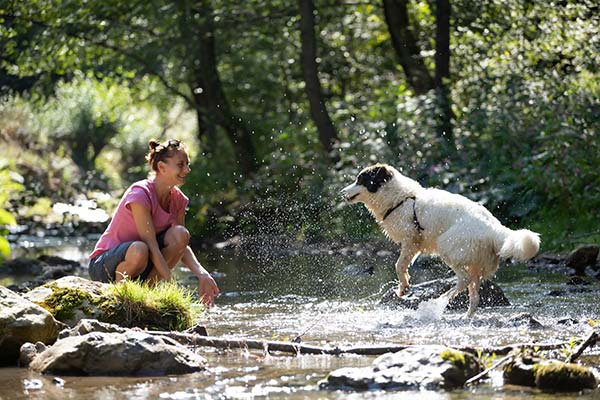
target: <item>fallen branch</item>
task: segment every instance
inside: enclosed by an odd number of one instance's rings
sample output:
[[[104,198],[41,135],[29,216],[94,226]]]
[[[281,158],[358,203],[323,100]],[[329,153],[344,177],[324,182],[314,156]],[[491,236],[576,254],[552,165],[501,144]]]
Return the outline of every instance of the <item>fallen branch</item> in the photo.
[[[484,354],[488,354],[505,355],[514,350],[521,349],[532,349],[536,351],[544,351],[561,349],[570,343],[565,341],[566,342],[548,343],[519,343],[496,347],[482,347],[460,346],[448,346],[459,350],[475,354],[481,353]]]
[[[599,334],[594,329],[591,333],[582,344],[577,347],[574,352],[569,355],[566,360],[567,363],[571,363],[575,361],[587,348],[592,346],[596,344],[599,339]]]
[[[418,345],[382,345],[343,347],[336,346],[328,347],[283,341],[274,341],[255,339],[224,338],[211,336],[203,336],[193,333],[154,331],[147,331],[147,333],[168,337],[182,344],[193,346],[204,346],[225,349],[254,349],[264,351],[277,351],[299,355],[306,354],[340,355],[345,354],[368,355],[381,355],[386,353],[397,352],[406,348],[419,347]],[[538,350],[550,350],[559,349],[565,346],[567,342],[550,344],[528,343],[515,344],[501,347],[490,347],[482,348],[463,346],[448,346],[460,350],[475,354],[479,353],[504,355],[517,348],[530,348]]]
[[[147,331],[147,333],[164,336],[171,338],[182,344],[194,346],[205,346],[224,349],[255,349],[265,351],[276,351],[300,355],[301,354],[314,354],[337,355],[346,354],[369,355],[379,355],[392,352],[396,352],[412,346],[408,345],[372,346],[365,346],[342,348],[337,346],[333,347],[327,347],[311,345],[300,343],[254,339],[234,339],[175,332]]]
[[[495,363],[485,370],[469,379],[465,382],[465,386],[467,386],[476,382],[482,379],[488,375],[490,371],[491,371],[508,361],[513,359],[515,355],[509,354]]]

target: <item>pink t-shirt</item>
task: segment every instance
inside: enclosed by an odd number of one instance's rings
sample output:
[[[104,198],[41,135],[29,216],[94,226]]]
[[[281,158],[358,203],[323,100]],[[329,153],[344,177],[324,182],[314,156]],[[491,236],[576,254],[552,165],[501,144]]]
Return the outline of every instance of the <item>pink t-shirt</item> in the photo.
[[[132,184],[126,191],[120,201],[109,225],[98,241],[93,252],[89,256],[90,259],[95,257],[112,248],[124,242],[141,240],[131,211],[127,206],[135,202],[149,209],[153,221],[156,233],[162,232],[177,222],[177,216],[186,208],[189,201],[188,197],[176,186],[171,190],[171,197],[169,210],[164,210],[160,205],[154,186],[153,180],[145,179]]]

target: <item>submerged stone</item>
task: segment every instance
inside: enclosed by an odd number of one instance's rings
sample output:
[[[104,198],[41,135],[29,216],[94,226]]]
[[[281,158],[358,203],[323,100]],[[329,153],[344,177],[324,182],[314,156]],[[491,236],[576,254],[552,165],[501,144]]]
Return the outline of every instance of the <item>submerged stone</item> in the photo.
[[[417,309],[420,303],[433,299],[438,298],[456,285],[456,277],[444,279],[438,279],[411,286],[408,293],[402,297],[398,297],[395,293],[395,288],[392,288],[386,292],[381,300],[381,304],[397,306],[404,308]],[[480,296],[479,308],[503,306],[508,306],[510,303],[499,286],[491,281],[483,281],[479,292]],[[467,291],[466,289],[449,302],[447,309],[454,310],[467,310],[469,302]]]

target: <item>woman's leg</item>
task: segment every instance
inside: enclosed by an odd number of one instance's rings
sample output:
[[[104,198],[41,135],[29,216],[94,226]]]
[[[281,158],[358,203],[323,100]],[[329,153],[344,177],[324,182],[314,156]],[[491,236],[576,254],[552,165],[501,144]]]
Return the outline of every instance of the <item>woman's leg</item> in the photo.
[[[115,281],[119,281],[125,278],[134,279],[144,271],[148,263],[149,255],[149,250],[147,245],[141,241],[134,241],[128,248],[123,261],[117,266],[115,276]]]
[[[178,264],[182,257],[186,248],[189,244],[190,236],[189,232],[183,225],[177,225],[168,229],[165,234],[164,241],[165,246],[160,250],[169,268],[172,269]],[[149,282],[155,283],[160,278],[154,267],[147,278]]]

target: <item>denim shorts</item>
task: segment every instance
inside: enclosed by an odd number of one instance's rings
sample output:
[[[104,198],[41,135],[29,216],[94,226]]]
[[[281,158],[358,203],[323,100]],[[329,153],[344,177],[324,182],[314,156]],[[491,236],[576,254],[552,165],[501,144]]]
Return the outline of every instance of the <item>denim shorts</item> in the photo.
[[[115,281],[116,277],[116,268],[125,258],[126,253],[133,241],[122,243],[111,249],[104,252],[90,260],[89,265],[89,274],[92,280],[97,281],[106,282],[106,283]],[[134,278],[145,282],[154,267],[150,257],[149,257],[147,266],[143,272],[138,276]],[[164,239],[167,231],[163,231],[156,236],[159,248],[162,249],[165,247]]]

